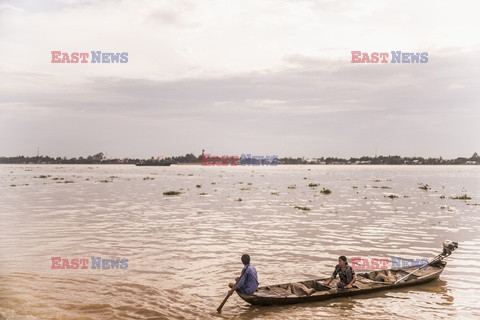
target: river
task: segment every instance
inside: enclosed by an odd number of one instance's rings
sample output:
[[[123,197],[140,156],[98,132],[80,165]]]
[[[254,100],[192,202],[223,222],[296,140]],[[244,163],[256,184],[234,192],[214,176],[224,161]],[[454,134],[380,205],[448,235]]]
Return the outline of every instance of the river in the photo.
[[[120,165],[0,165],[0,319],[324,319],[480,319],[480,233],[480,166],[336,166],[212,167],[194,166],[140,167]],[[252,307],[234,294],[228,301],[220,315],[215,310],[227,293],[227,284],[241,272],[241,253],[249,253],[258,272],[260,285],[297,281],[331,275],[339,255],[373,258],[431,258],[440,252],[444,239],[459,241],[459,249],[454,252],[439,280],[424,285],[361,296],[300,305],[277,307]],[[87,269],[52,269],[52,257],[90,260]],[[126,269],[92,269],[91,257],[105,259],[129,259]],[[473,199],[469,200],[451,199],[465,194]],[[180,191],[179,195],[163,195],[167,191]],[[330,194],[322,193],[323,188],[331,190]]]

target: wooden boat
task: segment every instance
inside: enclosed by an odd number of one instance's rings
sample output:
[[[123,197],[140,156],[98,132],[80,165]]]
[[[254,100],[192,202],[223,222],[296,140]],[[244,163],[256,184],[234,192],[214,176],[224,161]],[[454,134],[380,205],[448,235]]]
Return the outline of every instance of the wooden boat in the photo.
[[[443,259],[448,256],[458,247],[458,243],[446,240],[444,244],[443,252],[427,263],[413,268],[379,270],[357,274],[357,279],[352,289],[338,289],[336,285],[339,280],[335,279],[331,282],[332,286],[327,286],[323,285],[327,278],[314,279],[295,283],[289,283],[265,286],[260,287],[251,295],[247,295],[237,292],[240,297],[247,302],[253,305],[281,305],[302,303],[320,301],[340,297],[351,296],[370,293],[382,290],[389,290],[402,287],[423,284],[438,279],[447,264]]]
[[[164,162],[140,162],[142,163],[137,163],[134,165],[139,166],[170,166],[171,164],[172,163]]]

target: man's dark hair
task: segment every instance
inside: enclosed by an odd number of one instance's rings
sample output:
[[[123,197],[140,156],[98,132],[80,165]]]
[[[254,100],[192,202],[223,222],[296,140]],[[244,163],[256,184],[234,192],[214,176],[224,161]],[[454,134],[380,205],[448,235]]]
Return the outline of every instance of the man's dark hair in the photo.
[[[250,262],[250,256],[247,254],[243,254],[241,258],[242,263],[245,265],[249,264]]]

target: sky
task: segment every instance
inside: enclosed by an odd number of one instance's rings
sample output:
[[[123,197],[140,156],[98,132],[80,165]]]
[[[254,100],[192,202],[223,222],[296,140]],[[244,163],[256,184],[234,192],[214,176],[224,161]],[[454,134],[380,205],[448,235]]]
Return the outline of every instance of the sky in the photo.
[[[0,156],[35,156],[39,148],[41,155],[75,157],[104,153],[110,158],[144,158],[206,152],[218,156],[243,154],[318,157],[347,157],[392,155],[454,158],[480,152],[480,36],[479,1],[432,1],[236,0],[134,0],[0,0]],[[428,53],[428,63],[351,64],[351,51]],[[98,64],[51,63],[52,52],[128,52],[128,63]]]

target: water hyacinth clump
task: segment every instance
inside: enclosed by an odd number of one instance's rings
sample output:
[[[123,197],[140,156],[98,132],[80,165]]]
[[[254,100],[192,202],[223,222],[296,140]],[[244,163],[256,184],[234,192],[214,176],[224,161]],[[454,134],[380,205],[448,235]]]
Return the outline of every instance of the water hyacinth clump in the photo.
[[[459,196],[451,197],[451,199],[462,200],[469,200],[473,199],[466,194],[463,195]]]
[[[295,209],[304,210],[302,211],[307,211],[311,210],[311,209],[305,206],[294,206]]]
[[[391,195],[387,195],[383,197],[387,197],[391,199],[398,198],[398,196],[393,194],[389,194]]]
[[[180,191],[167,191],[162,193],[164,194],[162,195],[170,196],[182,194],[181,193]]]
[[[419,189],[426,190],[430,190],[431,189],[429,185],[427,184],[423,184],[425,185],[421,185],[419,188]]]
[[[330,189],[324,188],[320,191],[322,194],[331,194],[332,192]]]

